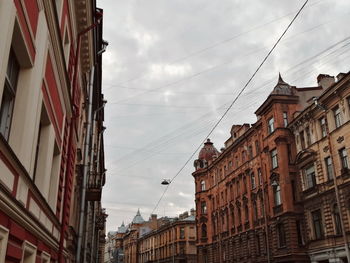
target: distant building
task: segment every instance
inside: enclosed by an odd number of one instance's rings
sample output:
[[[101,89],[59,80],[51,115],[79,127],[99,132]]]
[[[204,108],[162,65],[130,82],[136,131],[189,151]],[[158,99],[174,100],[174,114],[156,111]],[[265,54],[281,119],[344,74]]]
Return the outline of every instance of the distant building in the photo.
[[[196,239],[195,216],[194,210],[191,210],[192,214],[190,215],[186,212],[175,219],[146,234],[142,236],[138,239],[138,263],[155,262],[197,263],[196,248]]]
[[[342,236],[328,238],[332,228],[331,210],[329,202],[334,202],[335,196],[332,183],[325,183],[321,180],[312,179],[320,173],[327,154],[323,151],[333,149],[333,157],[337,156],[336,174],[340,176],[338,185],[342,193],[340,209],[334,208],[337,223],[339,218],[337,211],[342,208],[346,231],[349,231],[349,205],[348,196],[347,161],[349,129],[349,118],[346,97],[349,93],[349,73],[335,84],[330,78],[319,76],[319,86],[314,87],[298,88],[287,83],[279,76],[278,82],[269,96],[256,112],[258,121],[254,124],[232,125],[231,135],[220,152],[215,149],[213,144],[208,139],[194,164],[196,170],[192,173],[196,184],[197,232],[198,262],[310,262],[310,258],[315,262],[335,256],[339,261],[344,255],[344,243]],[[330,140],[338,148],[326,147],[326,137],[318,144],[314,138],[306,145],[315,151],[301,150],[300,144],[308,140],[309,132],[313,137],[316,133],[316,126],[323,123],[310,117],[322,118],[323,114],[320,106],[324,104],[327,108],[327,116],[335,119],[334,125],[339,125],[339,129],[329,130],[333,135]],[[324,220],[329,224],[325,236],[317,233],[323,232]],[[314,97],[319,97],[320,104],[316,105]],[[306,129],[307,123],[309,119],[313,125]],[[310,114],[307,109],[317,109]],[[326,193],[333,197],[333,199],[326,198]],[[305,189],[305,183],[313,187]],[[304,137],[299,137],[302,130]],[[312,171],[313,161],[316,165]]]

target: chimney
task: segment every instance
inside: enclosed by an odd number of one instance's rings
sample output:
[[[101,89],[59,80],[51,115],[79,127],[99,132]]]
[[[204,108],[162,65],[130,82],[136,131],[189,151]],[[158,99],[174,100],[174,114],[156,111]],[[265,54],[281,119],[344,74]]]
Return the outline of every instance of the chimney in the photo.
[[[336,76],[337,80],[338,81],[339,81],[347,74],[345,73],[341,72]]]
[[[324,90],[329,88],[331,85],[335,83],[335,79],[334,76],[332,76],[325,74],[319,74],[317,78],[318,86],[321,86]]]

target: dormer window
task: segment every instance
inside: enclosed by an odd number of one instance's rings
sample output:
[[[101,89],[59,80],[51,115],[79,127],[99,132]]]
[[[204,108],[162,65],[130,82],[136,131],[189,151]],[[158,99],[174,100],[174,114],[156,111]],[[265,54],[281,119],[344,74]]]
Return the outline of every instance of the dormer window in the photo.
[[[270,134],[274,132],[274,118],[273,117],[269,119],[268,122],[268,134]]]

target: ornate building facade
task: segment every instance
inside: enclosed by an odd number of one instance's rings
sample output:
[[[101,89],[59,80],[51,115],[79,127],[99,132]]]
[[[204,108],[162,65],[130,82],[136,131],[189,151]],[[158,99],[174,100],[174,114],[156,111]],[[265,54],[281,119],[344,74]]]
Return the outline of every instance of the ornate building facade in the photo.
[[[106,216],[100,205],[100,194],[104,182],[103,127],[103,97],[101,92],[102,62],[101,54],[106,43],[102,39],[102,25],[103,11],[97,8],[94,0],[79,1],[65,0],[52,1],[36,0],[1,0],[0,7],[1,38],[0,43],[0,234],[0,263],[21,262],[25,263],[44,262],[86,262],[88,247],[99,255],[99,241],[104,239],[104,221]],[[86,204],[91,201],[90,197],[95,202],[93,207],[85,209]],[[95,218],[95,225],[90,225],[91,218]],[[92,190],[97,196],[91,197]]]
[[[308,226],[305,222],[303,197],[300,185],[300,164],[296,160],[299,150],[296,146],[294,135],[290,124],[300,112],[315,102],[311,99],[326,93],[329,89],[329,79],[320,77],[318,86],[314,87],[298,88],[285,83],[280,76],[277,84],[266,100],[256,111],[258,121],[252,125],[233,125],[230,136],[221,152],[218,152],[208,139],[194,164],[196,169],[193,173],[196,189],[197,227],[198,238],[197,242],[198,254],[198,262],[310,262],[310,244],[306,242],[305,234]]]
[[[294,119],[289,126],[293,132],[296,139],[297,154],[295,160],[299,170],[298,180],[299,192],[298,200],[303,203],[304,211],[305,239],[301,241],[306,245],[312,262],[346,262],[346,243],[349,244],[350,236],[350,164],[348,156],[350,144],[350,75],[341,73],[337,77],[337,83],[334,77],[323,75],[319,75],[319,81],[327,83],[328,89],[318,97],[313,98],[314,103],[309,106]]]

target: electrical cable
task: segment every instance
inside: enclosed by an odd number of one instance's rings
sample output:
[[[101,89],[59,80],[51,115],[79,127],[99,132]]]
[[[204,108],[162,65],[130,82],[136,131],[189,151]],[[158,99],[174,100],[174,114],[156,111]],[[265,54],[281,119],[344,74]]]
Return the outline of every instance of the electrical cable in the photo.
[[[202,142],[195,150],[186,161],[184,164],[178,171],[170,180],[170,182],[166,187],[163,192],[160,198],[157,202],[151,214],[153,214],[156,209],[163,198],[168,189],[170,185],[174,180],[182,171],[192,159],[199,149],[200,149],[207,139],[213,132],[221,122],[244,91],[267,60],[278,44],[294,22],[304,8],[308,2],[310,0],[306,0],[299,10],[288,25],[266,56],[264,58],[255,71],[237,95],[221,117],[220,118],[215,124],[207,135]]]

